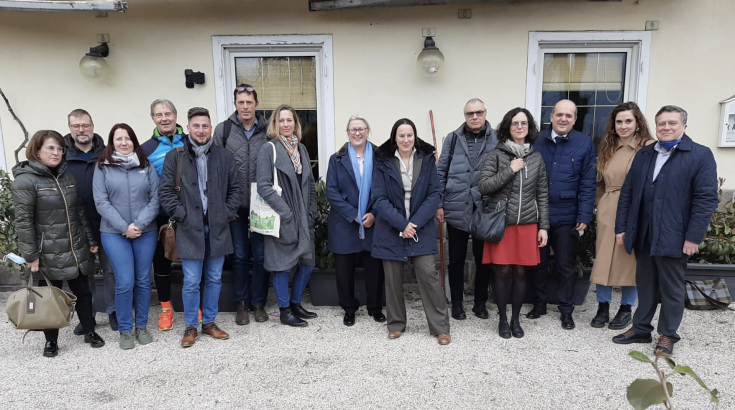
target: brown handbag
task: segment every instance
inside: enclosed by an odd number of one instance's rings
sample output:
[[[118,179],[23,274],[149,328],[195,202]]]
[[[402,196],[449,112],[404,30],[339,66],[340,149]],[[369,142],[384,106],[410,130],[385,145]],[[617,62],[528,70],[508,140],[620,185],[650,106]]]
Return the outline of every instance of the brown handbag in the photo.
[[[176,241],[176,223],[173,219],[169,219],[168,224],[164,225],[159,228],[159,241],[161,241],[164,251],[165,257],[170,260],[175,261],[180,259],[177,252]],[[181,147],[176,148],[177,154],[177,167],[175,193],[180,196],[181,186],[181,179],[183,164],[184,147]]]

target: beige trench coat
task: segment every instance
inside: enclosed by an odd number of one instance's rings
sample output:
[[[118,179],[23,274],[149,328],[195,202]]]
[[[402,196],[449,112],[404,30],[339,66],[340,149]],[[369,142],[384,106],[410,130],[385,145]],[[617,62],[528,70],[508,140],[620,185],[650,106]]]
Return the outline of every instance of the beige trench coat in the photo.
[[[608,286],[636,286],[636,260],[634,254],[628,255],[623,246],[617,245],[615,237],[615,221],[620,191],[635,155],[639,149],[640,137],[636,136],[625,146],[620,145],[603,172],[603,179],[597,184],[597,220],[596,256],[590,280],[591,283]]]

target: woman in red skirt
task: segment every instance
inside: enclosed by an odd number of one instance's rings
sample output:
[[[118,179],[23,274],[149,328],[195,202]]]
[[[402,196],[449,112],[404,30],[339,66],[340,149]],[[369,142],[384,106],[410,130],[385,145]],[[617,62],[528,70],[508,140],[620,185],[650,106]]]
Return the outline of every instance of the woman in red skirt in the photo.
[[[506,206],[506,229],[503,239],[498,243],[485,242],[483,263],[491,263],[495,266],[494,293],[500,316],[498,332],[502,338],[523,337],[524,332],[519,323],[519,316],[526,288],[526,279],[540,262],[539,248],[546,245],[549,226],[547,177],[543,157],[532,147],[538,136],[538,128],[530,112],[522,108],[515,108],[507,113],[497,128],[498,144],[488,155],[481,172],[479,189],[482,194],[488,196],[485,207],[486,212],[494,211],[499,203]],[[510,326],[507,320],[506,307],[510,300],[512,311]]]

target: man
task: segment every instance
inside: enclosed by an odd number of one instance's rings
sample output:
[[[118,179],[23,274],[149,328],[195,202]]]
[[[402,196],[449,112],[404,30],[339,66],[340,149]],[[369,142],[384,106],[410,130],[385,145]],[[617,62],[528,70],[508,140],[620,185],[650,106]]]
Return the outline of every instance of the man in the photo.
[[[118,331],[118,324],[115,309],[115,278],[111,264],[100,239],[100,228],[101,218],[96,208],[93,195],[93,179],[96,161],[102,154],[105,148],[104,139],[94,132],[94,124],[90,114],[85,109],[75,109],[68,116],[68,125],[70,133],[65,136],[67,169],[77,181],[77,192],[80,202],[84,204],[86,216],[99,245],[97,253],[103,278],[103,295],[96,294],[95,289],[94,275],[89,275],[88,279],[94,298],[103,297],[109,319],[110,328],[114,331]],[[74,330],[74,334],[79,335],[84,334],[80,323]]]
[[[592,138],[580,132],[572,130],[577,118],[577,107],[571,100],[561,100],[554,107],[551,113],[551,129],[542,131],[539,136],[534,148],[543,155],[547,173],[549,188],[549,217],[551,226],[548,235],[548,244],[541,249],[541,262],[534,276],[535,297],[533,309],[526,315],[530,319],[536,319],[547,313],[547,301],[546,286],[550,253],[553,249],[558,282],[557,296],[562,328],[572,330],[575,326],[572,315],[574,309],[573,298],[577,274],[575,260],[577,243],[590,222],[593,214],[596,190],[596,152]]]
[[[264,257],[264,235],[249,231],[249,221],[250,185],[256,180],[257,160],[260,149],[266,140],[267,122],[263,116],[255,112],[259,104],[256,90],[250,84],[241,84],[234,91],[235,112],[226,120],[218,125],[214,132],[215,144],[226,148],[233,154],[238,170],[238,177],[242,182],[244,189],[237,217],[230,225],[234,252],[232,266],[237,304],[236,324],[246,326],[249,322],[248,305],[254,306],[254,316],[257,323],[269,320],[264,308],[269,286],[269,275],[263,267]],[[253,273],[251,278],[248,271],[249,249],[252,245]]]
[[[657,329],[660,336],[654,351],[660,351],[669,355],[673,353],[673,344],[680,340],[677,330],[682,320],[686,293],[684,278],[688,258],[698,251],[713,213],[718,205],[716,162],[710,149],[694,142],[685,134],[687,114],[681,107],[666,105],[659,110],[655,118],[658,143],[643,147],[634,159],[621,191],[617,210],[615,231],[618,245],[624,246],[628,254],[634,249],[637,263],[636,283],[639,293],[639,302],[633,318],[633,328],[614,337],[613,342],[618,344],[651,343],[653,327],[651,322],[660,301],[661,307]]]
[[[452,317],[458,321],[466,318],[463,304],[464,282],[464,270],[469,234],[470,221],[475,210],[482,205],[479,184],[480,173],[488,153],[494,149],[497,144],[496,132],[486,120],[487,108],[483,101],[474,97],[466,103],[464,109],[465,122],[456,130],[448,134],[444,143],[437,168],[443,191],[436,217],[440,223],[446,220],[449,251],[449,281],[452,305]],[[475,280],[475,294],[474,305],[472,310],[477,317],[484,319],[489,317],[486,306],[490,276],[490,266],[482,264],[484,241],[472,237],[472,248],[476,267]]]
[[[217,339],[227,339],[229,335],[217,327],[214,322],[218,312],[218,304],[221,287],[221,276],[225,255],[232,253],[233,248],[228,223],[236,218],[241,199],[242,184],[232,154],[225,149],[213,144],[211,120],[207,109],[196,107],[189,110],[187,129],[190,135],[184,139],[183,157],[179,160],[177,150],[170,151],[166,156],[159,189],[160,202],[167,213],[177,223],[176,238],[177,252],[181,256],[184,281],[182,293],[186,328],[181,343],[182,347],[190,347],[196,342],[199,321],[197,313],[200,305],[200,285],[203,271],[205,277],[202,308],[203,333]],[[177,170],[178,162],[183,160],[180,183],[180,190],[176,190]]]
[[[177,122],[177,111],[173,103],[166,99],[157,99],[150,105],[150,114],[155,126],[152,138],[141,145],[144,154],[153,165],[160,178],[166,154],[177,147],[183,147],[183,129]],[[173,311],[170,300],[171,276],[171,261],[166,259],[163,244],[159,241],[157,245],[153,260],[154,280],[156,286],[158,298],[161,303],[161,313],[159,317],[159,328],[164,331],[172,329],[173,325]],[[156,220],[158,227],[168,224],[169,215],[162,209]]]

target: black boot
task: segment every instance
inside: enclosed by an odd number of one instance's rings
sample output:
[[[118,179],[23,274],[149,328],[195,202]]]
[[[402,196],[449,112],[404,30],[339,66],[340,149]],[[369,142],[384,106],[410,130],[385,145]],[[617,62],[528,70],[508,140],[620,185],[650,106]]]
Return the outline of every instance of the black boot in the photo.
[[[305,321],[296,316],[292,313],[292,309],[289,307],[280,307],[280,319],[281,323],[287,325],[295,327],[303,327],[308,325],[308,322]]]
[[[511,338],[511,331],[507,321],[507,318],[500,318],[498,325],[498,333],[500,337],[507,339]]]
[[[291,303],[290,306],[292,313],[299,318],[304,319],[312,319],[317,317],[317,314],[313,312],[310,312],[304,309],[301,304],[297,304]]]
[[[591,326],[595,328],[600,328],[604,327],[606,323],[610,320],[609,317],[609,303],[605,302],[600,302],[598,306],[598,310],[596,315],[591,322]]]
[[[49,341],[47,341],[44,348],[43,355],[45,357],[56,357],[58,354],[58,347],[57,342]]]
[[[520,327],[519,319],[511,319],[510,324],[510,330],[512,334],[512,336],[517,338],[521,338],[524,336],[524,332],[521,326]]]
[[[462,302],[452,302],[452,317],[456,320],[462,320],[466,319],[466,315],[463,306]]]
[[[631,311],[631,305],[621,305],[619,310],[614,318],[610,323],[608,327],[611,329],[618,330],[623,329],[629,325],[631,321],[632,316]]]

